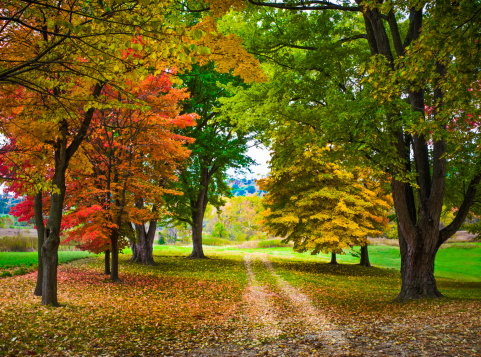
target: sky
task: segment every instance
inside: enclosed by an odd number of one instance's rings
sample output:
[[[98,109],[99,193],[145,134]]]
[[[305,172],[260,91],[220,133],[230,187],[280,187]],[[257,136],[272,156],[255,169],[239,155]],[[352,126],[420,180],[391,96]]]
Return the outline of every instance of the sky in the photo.
[[[237,179],[240,178],[246,178],[250,179],[252,178],[257,179],[268,176],[269,171],[267,162],[270,160],[270,151],[264,146],[259,146],[257,147],[251,147],[247,153],[258,165],[253,165],[249,168],[253,173],[238,173],[231,169],[227,171],[228,175]]]

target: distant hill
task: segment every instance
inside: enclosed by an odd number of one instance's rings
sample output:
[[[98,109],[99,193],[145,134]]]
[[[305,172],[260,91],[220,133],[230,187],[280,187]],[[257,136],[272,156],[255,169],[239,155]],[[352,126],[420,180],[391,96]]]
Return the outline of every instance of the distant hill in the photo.
[[[232,192],[234,196],[251,196],[255,195],[262,196],[266,194],[266,192],[259,189],[257,185],[257,181],[254,179],[245,179],[247,178],[240,179],[236,179],[232,178],[228,180],[228,184],[231,188]]]

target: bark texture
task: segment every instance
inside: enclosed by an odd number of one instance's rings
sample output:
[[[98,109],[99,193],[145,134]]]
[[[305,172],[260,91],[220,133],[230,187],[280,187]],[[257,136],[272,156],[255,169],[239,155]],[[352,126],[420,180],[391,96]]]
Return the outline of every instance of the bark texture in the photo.
[[[151,220],[147,231],[144,224],[140,224],[136,225],[137,241],[131,245],[132,249],[132,261],[137,263],[149,265],[154,265],[155,263],[153,257],[153,244],[155,239],[155,235],[157,224],[157,220]]]
[[[118,244],[119,234],[117,230],[114,230],[111,234],[111,258],[112,260],[110,276],[110,280],[115,281],[119,281],[118,268],[118,251],[119,253]]]
[[[331,260],[329,264],[337,265],[338,264],[337,261],[337,254],[335,253],[331,253]]]
[[[110,250],[106,250],[104,253],[104,273],[105,275],[109,275],[111,274],[110,263]]]
[[[363,245],[365,246],[361,246],[361,252],[360,265],[363,266],[367,267],[371,267],[371,265],[369,259],[368,249],[368,245]]]
[[[208,258],[204,255],[202,243],[203,225],[204,216],[206,207],[208,202],[208,188],[213,172],[215,172],[214,168],[210,170],[203,168],[201,175],[201,188],[197,196],[196,200],[191,200],[192,214],[192,233],[193,249],[191,253],[188,258],[191,259],[205,259]]]
[[[45,227],[43,219],[42,204],[42,193],[41,191],[35,195],[34,202],[34,218],[37,231],[38,247],[38,268],[36,286],[34,292],[34,296],[42,296],[43,269],[42,248],[44,241]]]

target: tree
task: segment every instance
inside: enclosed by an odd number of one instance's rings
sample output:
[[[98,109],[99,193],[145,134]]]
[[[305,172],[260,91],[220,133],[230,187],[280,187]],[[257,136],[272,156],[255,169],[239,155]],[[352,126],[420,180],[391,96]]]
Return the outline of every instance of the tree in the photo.
[[[188,156],[190,152],[183,146],[190,139],[174,134],[174,130],[194,125],[196,116],[188,114],[180,115],[179,101],[187,98],[188,94],[183,90],[173,88],[170,79],[172,74],[164,73],[157,76],[149,76],[140,83],[132,83],[129,92],[135,95],[135,100],[121,94],[113,88],[107,86],[104,90],[105,103],[114,98],[124,104],[123,108],[101,110],[96,113],[85,143],[82,148],[82,154],[85,158],[87,169],[72,169],[72,175],[83,179],[72,180],[68,185],[66,203],[71,212],[64,219],[65,228],[70,228],[69,239],[79,240],[83,248],[97,253],[110,250],[112,257],[111,280],[118,280],[118,249],[128,245],[127,237],[132,242],[135,261],[147,264],[153,264],[152,250],[157,218],[161,214],[166,214],[160,207],[163,202],[162,198],[166,191],[172,194],[177,193],[164,188],[168,182],[177,179],[176,172],[180,165]],[[143,110],[140,106],[128,107],[127,104],[134,104],[139,99],[148,106],[148,110]],[[134,223],[137,229],[137,243],[129,222]],[[151,222],[147,232],[145,228],[145,222]]]
[[[477,147],[480,139],[463,119],[456,133],[451,130],[456,118],[479,114],[479,102],[469,89],[479,79],[478,56],[478,33],[481,4],[477,1],[381,1],[309,2],[299,1],[281,2],[248,0],[260,10],[244,17],[249,23],[245,26],[237,26],[237,33],[245,39],[246,46],[269,64],[271,82],[265,86],[258,86],[250,92],[240,91],[231,101],[242,105],[224,106],[238,114],[246,112],[255,120],[265,116],[273,127],[292,120],[318,132],[320,144],[334,143],[345,151],[351,151],[351,159],[369,162],[371,166],[390,173],[394,203],[399,225],[402,285],[398,300],[441,297],[434,276],[434,260],[439,247],[461,226],[475,197],[481,177]],[[465,193],[456,204],[459,209],[455,219],[446,227],[439,229],[448,167],[471,167],[464,171]],[[428,116],[425,110],[425,105],[435,109]],[[262,108],[254,109],[254,100],[258,107],[263,100]],[[282,99],[273,103],[272,96]]]
[[[48,218],[45,227],[45,238],[41,250],[43,264],[42,293],[42,304],[57,306],[57,275],[58,249],[66,186],[66,177],[69,166],[85,137],[95,112],[100,109],[117,108],[120,104],[113,100],[107,103],[101,101],[102,91],[107,83],[126,95],[125,85],[150,73],[175,66],[188,68],[191,64],[209,57],[211,51],[203,45],[207,42],[214,47],[225,43],[238,44],[241,40],[216,34],[215,21],[202,22],[197,28],[187,26],[170,0],[161,0],[144,4],[128,1],[109,5],[103,2],[49,2],[39,3],[12,1],[3,6],[0,19],[2,35],[0,79],[0,95],[2,131],[5,136],[19,138],[17,145],[24,149],[32,148],[45,150],[43,167],[47,162],[52,162],[48,180],[32,181],[35,193],[50,190]],[[226,70],[229,66],[223,53],[213,53]],[[243,51],[238,48],[237,55]]]
[[[211,206],[207,207],[213,208],[206,212],[206,231],[219,222],[224,226],[229,233],[230,238],[239,241],[259,238],[262,230],[262,214],[264,210],[262,203],[262,199],[258,196],[236,196],[228,199],[224,206],[217,210]]]
[[[224,84],[231,83],[239,86],[243,81],[238,77],[234,77],[229,74],[221,74],[216,71],[214,63],[203,66],[194,66],[191,72],[181,76],[192,98],[184,103],[184,111],[197,113],[200,117],[197,126],[181,133],[196,140],[188,146],[192,153],[189,161],[180,174],[180,181],[171,187],[184,193],[181,197],[171,197],[168,202],[168,209],[173,215],[173,219],[190,225],[192,229],[193,250],[190,257],[194,259],[205,258],[202,246],[203,223],[205,211],[208,203],[216,207],[222,206],[224,202],[222,195],[229,195],[230,190],[226,182],[226,169],[231,168],[240,168],[248,166],[252,161],[246,154],[251,135],[239,129],[226,118],[221,120],[217,118],[218,99],[226,94],[225,90],[218,83]]]
[[[291,137],[279,138],[274,145],[274,154],[271,161],[271,172],[268,178],[259,181],[260,188],[269,192],[264,198],[264,204],[267,209],[265,213],[265,229],[272,234],[294,242],[294,250],[301,252],[310,250],[312,255],[321,252],[334,252],[332,264],[336,264],[335,254],[355,245],[366,246],[368,236],[379,236],[387,226],[387,213],[391,206],[391,200],[382,187],[382,182],[373,179],[368,170],[357,168],[347,171],[329,158],[330,148],[319,148]]]

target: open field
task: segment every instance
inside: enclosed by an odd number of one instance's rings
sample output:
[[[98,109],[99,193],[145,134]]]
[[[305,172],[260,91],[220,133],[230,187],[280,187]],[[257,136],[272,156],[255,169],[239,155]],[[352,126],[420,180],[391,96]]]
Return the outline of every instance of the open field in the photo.
[[[29,267],[33,266],[36,267],[38,263],[38,252],[0,252],[0,268]],[[59,263],[62,264],[73,260],[85,258],[90,255],[88,252],[80,251],[59,251]]]
[[[129,254],[120,255],[120,283],[110,283],[102,273],[103,262],[100,256],[79,260],[59,266],[59,298],[62,308],[41,307],[38,297],[32,296],[36,273],[0,279],[0,355],[89,356],[252,356],[260,355],[283,356],[479,356],[481,349],[481,283],[478,277],[462,276],[456,271],[457,280],[438,278],[438,286],[448,298],[431,301],[414,301],[402,304],[392,302],[400,288],[399,274],[396,270],[377,267],[366,268],[351,264],[333,266],[323,263],[327,258],[294,253],[288,248],[250,249],[241,250],[234,247],[205,247],[209,260],[188,260],[184,258],[190,251],[190,247],[174,246],[156,246],[155,253],[156,266],[139,266],[128,262]],[[460,264],[458,259],[479,261],[480,244],[470,248],[444,249],[439,254],[437,276],[452,274],[452,269],[442,268],[443,254],[454,254],[454,266]],[[393,262],[396,253],[388,248],[376,250],[373,246],[370,262]],[[339,260],[357,262],[358,257],[342,256]]]

